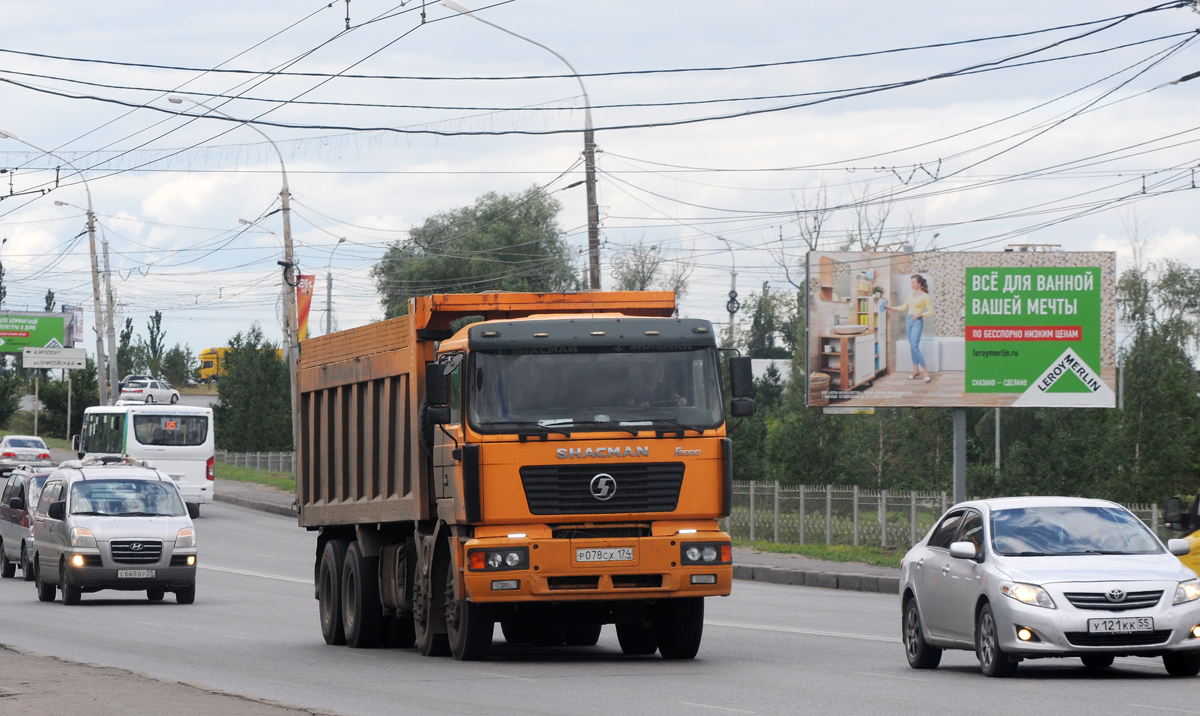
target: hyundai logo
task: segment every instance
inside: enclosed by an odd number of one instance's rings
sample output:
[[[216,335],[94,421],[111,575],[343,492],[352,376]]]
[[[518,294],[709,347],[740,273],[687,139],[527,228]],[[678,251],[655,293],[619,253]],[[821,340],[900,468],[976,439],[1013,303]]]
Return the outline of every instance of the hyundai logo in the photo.
[[[617,485],[615,478],[606,473],[601,473],[594,476],[590,483],[590,491],[593,497],[600,501],[606,501],[612,498],[616,491]]]
[[[1120,589],[1111,589],[1105,594],[1107,601],[1114,603],[1119,603],[1124,601],[1126,597],[1125,591]]]
[[[129,544],[129,549],[133,551],[139,551],[143,550],[144,544],[139,542]]]

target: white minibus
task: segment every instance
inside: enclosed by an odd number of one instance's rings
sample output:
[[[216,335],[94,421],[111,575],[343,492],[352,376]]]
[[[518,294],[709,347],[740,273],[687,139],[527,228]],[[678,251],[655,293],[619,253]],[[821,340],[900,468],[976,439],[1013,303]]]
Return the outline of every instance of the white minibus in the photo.
[[[112,406],[95,406],[86,408],[81,435],[74,437],[75,448],[80,458],[122,455],[153,462],[156,468],[168,474],[176,483],[193,516],[197,516],[202,503],[212,503],[214,491],[214,449],[213,412],[211,408],[176,405],[119,404]]]

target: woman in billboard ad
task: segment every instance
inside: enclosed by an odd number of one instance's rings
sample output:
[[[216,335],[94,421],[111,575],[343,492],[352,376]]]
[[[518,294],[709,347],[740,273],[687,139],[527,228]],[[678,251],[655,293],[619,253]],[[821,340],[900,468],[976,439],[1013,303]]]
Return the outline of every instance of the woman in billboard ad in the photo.
[[[924,319],[935,314],[930,296],[927,280],[919,274],[913,274],[911,278],[912,292],[906,301],[898,306],[886,306],[887,310],[898,312],[908,311],[906,323],[906,334],[910,347],[913,366],[913,372],[909,379],[919,379],[923,370],[925,383],[932,381],[920,348],[921,336],[924,330]]]

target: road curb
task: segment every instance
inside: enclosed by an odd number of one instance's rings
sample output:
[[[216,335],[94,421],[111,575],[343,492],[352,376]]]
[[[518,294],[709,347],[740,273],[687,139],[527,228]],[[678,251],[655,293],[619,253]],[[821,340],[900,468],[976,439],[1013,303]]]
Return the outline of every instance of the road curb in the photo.
[[[220,493],[216,493],[213,499],[218,502],[222,502],[259,511],[276,514],[289,517],[296,517],[297,513],[294,507],[232,495]]]
[[[743,580],[769,583],[866,592],[893,594],[899,594],[899,577],[837,572],[824,572],[809,570],[788,569],[761,565],[735,565],[733,567],[733,578]]]

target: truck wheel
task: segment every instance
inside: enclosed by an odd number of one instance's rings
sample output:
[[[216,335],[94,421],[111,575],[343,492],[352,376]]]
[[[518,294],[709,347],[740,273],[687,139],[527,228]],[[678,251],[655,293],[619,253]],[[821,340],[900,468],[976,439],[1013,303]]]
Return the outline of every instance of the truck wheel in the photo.
[[[641,656],[654,654],[658,648],[654,630],[652,626],[639,623],[617,623],[616,630],[619,644],[624,655]]]
[[[565,639],[565,643],[569,646],[593,646],[597,644],[602,630],[603,624],[597,624],[573,622],[568,625]]]
[[[474,603],[465,598],[459,599],[456,595],[456,570],[451,567],[446,570],[447,575],[444,596],[446,606],[445,613],[447,636],[451,653],[456,660],[465,661],[486,660],[491,646],[494,629],[494,619],[491,605]]]
[[[43,581],[40,568],[40,562],[35,561],[34,568],[35,577],[34,582],[37,592],[39,600],[43,602],[52,602],[56,599],[57,590],[55,585],[47,582]]]
[[[346,641],[342,623],[341,606],[341,579],[348,541],[340,539],[332,539],[327,542],[321,556],[317,572],[317,588],[322,636],[328,645],[344,645]]]
[[[357,541],[350,544],[345,556],[342,574],[342,593],[341,611],[343,628],[346,642],[351,648],[373,648],[379,645],[383,619],[378,587],[378,559],[365,557]]]
[[[441,594],[436,594],[432,584],[443,584],[446,566],[435,561],[434,549],[432,545],[421,547],[429,550],[430,554],[422,556],[419,562],[413,590],[414,620],[416,645],[424,656],[445,656],[450,655],[449,641],[445,632],[444,611]]]
[[[81,599],[82,591],[80,587],[71,583],[69,577],[66,572],[65,564],[60,566],[60,583],[62,591],[62,603],[65,605],[76,605],[80,603]]]
[[[652,612],[653,629],[660,653],[665,660],[689,660],[695,657],[701,644],[703,629],[704,602],[702,597],[689,597],[664,600],[657,603]]]
[[[415,642],[415,628],[411,612],[400,612],[393,616],[384,618],[384,633],[386,637],[386,646],[390,648],[399,648],[403,649],[412,648]]]
[[[17,564],[8,559],[3,547],[3,543],[0,543],[0,577],[7,578],[14,578]]]

